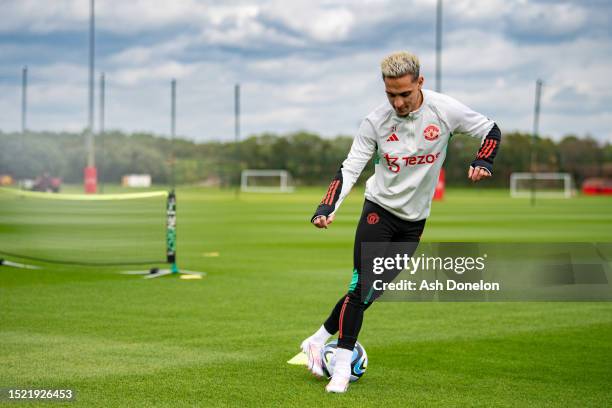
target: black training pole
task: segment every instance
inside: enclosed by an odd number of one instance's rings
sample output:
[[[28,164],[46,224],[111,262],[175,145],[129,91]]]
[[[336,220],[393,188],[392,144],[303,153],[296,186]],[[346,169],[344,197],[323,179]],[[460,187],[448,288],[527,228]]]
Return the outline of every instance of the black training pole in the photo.
[[[176,262],[176,196],[173,189],[168,195],[167,202],[167,229],[166,233],[167,235],[166,239],[167,245],[167,261],[171,266],[171,273],[179,273],[178,268]]]

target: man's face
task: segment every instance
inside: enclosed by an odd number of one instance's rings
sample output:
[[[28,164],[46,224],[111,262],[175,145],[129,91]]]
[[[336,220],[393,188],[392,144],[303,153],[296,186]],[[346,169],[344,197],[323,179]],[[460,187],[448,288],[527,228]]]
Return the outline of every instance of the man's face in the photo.
[[[411,74],[396,78],[384,78],[385,90],[388,99],[398,116],[407,116],[409,113],[418,109],[422,102],[421,95],[421,89],[424,79],[421,75],[416,81]]]

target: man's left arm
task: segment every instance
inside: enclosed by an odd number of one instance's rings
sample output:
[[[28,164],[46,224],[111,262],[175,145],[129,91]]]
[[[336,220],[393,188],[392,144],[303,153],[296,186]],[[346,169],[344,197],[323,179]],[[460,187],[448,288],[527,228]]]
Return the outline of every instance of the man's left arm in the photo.
[[[483,178],[490,177],[493,171],[493,162],[499,148],[501,141],[501,131],[495,122],[493,126],[484,139],[478,152],[475,159],[472,162],[468,171],[468,177],[473,181],[478,181]]]
[[[497,124],[485,116],[475,111],[458,101],[448,96],[446,101],[446,110],[451,128],[453,132],[458,132],[465,133],[471,136],[481,138],[482,142],[474,160],[470,164],[468,171],[468,178],[475,182],[491,176],[493,171],[493,161],[499,148],[501,140],[501,132]]]

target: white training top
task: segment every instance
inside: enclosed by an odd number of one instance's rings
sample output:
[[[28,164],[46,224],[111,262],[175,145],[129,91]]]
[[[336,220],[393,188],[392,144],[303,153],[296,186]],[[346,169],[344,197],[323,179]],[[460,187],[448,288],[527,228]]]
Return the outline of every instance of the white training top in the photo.
[[[481,138],[482,142],[495,123],[481,114],[476,112],[449,96],[428,90],[422,90],[423,102],[420,108],[405,117],[399,117],[388,102],[378,107],[364,119],[354,140],[349,153],[342,166],[342,186],[340,194],[333,210],[334,214],[344,199],[349,193],[365,166],[376,150],[378,155],[375,166],[375,173],[366,182],[365,198],[378,204],[399,218],[410,221],[422,220],[429,216],[432,200],[442,164],[445,158],[447,145],[451,134],[457,132],[466,133],[472,136]]]

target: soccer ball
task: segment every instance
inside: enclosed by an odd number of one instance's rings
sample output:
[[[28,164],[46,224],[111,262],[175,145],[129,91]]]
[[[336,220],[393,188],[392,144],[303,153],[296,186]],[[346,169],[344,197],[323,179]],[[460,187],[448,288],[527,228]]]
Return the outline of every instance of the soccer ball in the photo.
[[[350,381],[353,382],[357,381],[365,372],[368,364],[368,358],[365,350],[361,344],[357,342],[353,350],[351,365],[351,374]],[[321,349],[322,365],[323,371],[328,378],[332,378],[335,362],[335,354],[337,347],[337,341],[335,340],[328,343]]]

